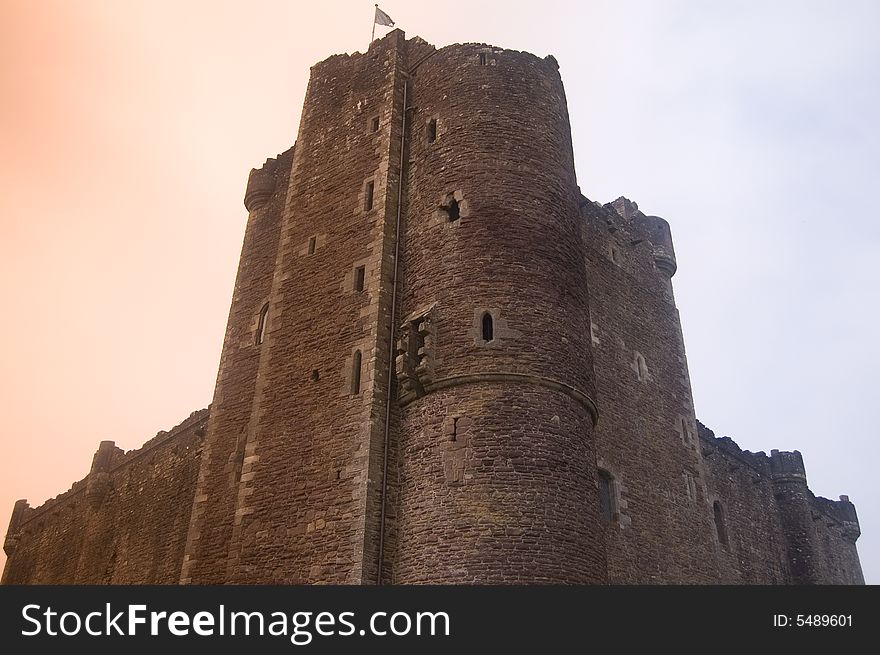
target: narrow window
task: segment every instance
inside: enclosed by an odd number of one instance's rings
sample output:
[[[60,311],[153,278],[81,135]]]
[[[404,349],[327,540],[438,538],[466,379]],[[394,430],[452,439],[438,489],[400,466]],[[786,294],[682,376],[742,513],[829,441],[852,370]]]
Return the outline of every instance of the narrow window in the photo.
[[[320,374],[319,369],[314,369],[312,372],[311,377],[311,381],[315,382],[319,380],[320,376]]]
[[[648,371],[645,359],[643,355],[639,353],[636,353],[635,358],[635,366],[638,380],[642,381],[646,381],[648,376]]]
[[[614,485],[613,478],[609,472],[600,469],[598,473],[599,491],[599,505],[601,519],[606,523],[611,523],[615,514],[614,491],[613,487]]]
[[[494,328],[492,315],[488,312],[485,312],[482,318],[482,337],[485,342],[491,342],[494,337]]]
[[[354,291],[358,292],[362,292],[364,290],[365,274],[365,266],[360,266],[355,269],[354,274]]]
[[[362,358],[361,351],[358,350],[354,353],[352,361],[351,384],[351,395],[357,395],[360,393],[361,375],[361,368]]]
[[[371,127],[370,125],[371,132],[376,132],[379,130],[380,122],[379,116],[376,116],[371,119]]]
[[[452,198],[449,203],[447,208],[448,216],[450,222],[458,220],[460,217],[460,207],[458,201],[454,198]]]
[[[718,540],[722,545],[727,546],[728,544],[728,538],[724,521],[724,513],[720,502],[716,501],[713,504],[714,519]]]
[[[432,143],[436,141],[437,135],[437,120],[432,118],[427,125],[427,137],[428,143]]]
[[[482,67],[483,66],[487,65],[488,61],[486,53],[479,53],[479,63]]]
[[[265,337],[265,333],[267,325],[267,317],[269,309],[269,303],[265,303],[260,312],[255,342],[257,346],[263,343]]]
[[[613,263],[619,263],[619,254],[617,248],[613,246],[612,245],[610,250],[611,258],[611,259]]]
[[[374,196],[374,188],[375,186],[373,181],[369,181],[366,186],[365,193],[365,200],[364,207],[367,212],[373,208]]]
[[[313,236],[309,239],[308,248],[308,254],[311,255],[315,253],[316,245],[316,238],[317,237]]]

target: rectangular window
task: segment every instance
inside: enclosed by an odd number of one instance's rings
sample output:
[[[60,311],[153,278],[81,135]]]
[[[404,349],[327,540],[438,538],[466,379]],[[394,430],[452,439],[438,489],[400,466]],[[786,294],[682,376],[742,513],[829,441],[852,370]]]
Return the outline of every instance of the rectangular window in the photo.
[[[357,350],[354,354],[352,359],[351,382],[351,387],[350,391],[352,395],[359,395],[361,388],[361,377],[362,355],[360,350]]]
[[[369,181],[366,186],[365,191],[365,200],[364,205],[365,211],[369,211],[373,208],[374,198],[374,188],[375,186],[373,181]]]
[[[315,253],[316,243],[316,237],[312,236],[309,240],[308,247],[308,254],[311,255]]]
[[[600,472],[599,477],[599,485],[600,517],[606,523],[611,523],[613,516],[613,506],[612,497],[613,491],[611,478],[604,472]]]
[[[376,116],[371,119],[371,123],[370,130],[372,132],[377,132],[379,129],[380,124],[380,120],[379,116]]]
[[[427,137],[428,143],[432,143],[436,141],[437,135],[437,119],[431,119],[427,125]]]
[[[269,308],[269,304],[267,301],[260,310],[255,341],[256,345],[260,345],[264,342],[267,325],[267,320]]]
[[[487,54],[485,53],[479,53],[479,63],[482,67],[483,66],[487,65]]]
[[[365,276],[365,266],[360,266],[355,269],[354,274],[354,291],[358,292],[362,292],[364,290]]]

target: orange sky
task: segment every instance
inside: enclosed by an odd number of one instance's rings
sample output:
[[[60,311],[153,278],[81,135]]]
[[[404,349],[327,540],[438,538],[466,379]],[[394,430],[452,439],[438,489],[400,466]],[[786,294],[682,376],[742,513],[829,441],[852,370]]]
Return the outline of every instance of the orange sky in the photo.
[[[3,416],[0,488],[0,531],[16,498],[27,498],[33,507],[65,490],[86,474],[99,441],[109,439],[129,450],[210,403],[246,216],[242,202],[248,170],[293,145],[310,66],[334,53],[366,49],[374,6],[365,2],[224,1],[0,0],[0,295],[5,319],[0,324],[0,408]],[[394,18],[433,27],[419,33],[444,44],[458,30],[455,10],[429,19],[434,10],[384,6]],[[471,40],[488,39],[488,14],[469,25]],[[514,16],[521,30],[527,29],[526,13]]]
[[[4,419],[0,511],[4,525],[15,498],[26,497],[36,506],[88,472],[92,453],[104,438],[130,450],[210,402],[246,214],[241,201],[248,170],[292,143],[310,64],[328,51],[315,40],[289,47],[280,36],[265,43],[253,38],[276,20],[297,25],[293,7],[243,11],[244,3],[3,2],[0,12],[0,144],[1,293],[5,320],[1,324],[0,395]]]
[[[820,0],[781,0],[777,3],[627,0],[508,0],[501,2],[395,0],[381,3],[402,29],[438,45],[477,41],[557,57],[567,92],[579,180],[586,196],[606,203],[624,193],[671,222],[680,269],[674,281],[685,334],[698,417],[750,450],[802,449],[813,491],[831,497],[848,492],[858,507],[864,536],[858,543],[867,579],[880,575],[880,505],[872,465],[880,456],[878,431],[866,408],[875,401],[880,356],[871,299],[876,296],[880,233],[870,213],[880,157],[875,118],[880,111],[876,2],[852,0],[845,13]],[[293,144],[310,65],[332,54],[366,49],[373,12],[373,2],[269,0],[0,0],[0,349],[0,521],[3,531],[16,498],[38,505],[85,475],[101,439],[130,450],[210,403],[246,216],[242,202],[248,171]],[[845,217],[858,240],[829,225]]]

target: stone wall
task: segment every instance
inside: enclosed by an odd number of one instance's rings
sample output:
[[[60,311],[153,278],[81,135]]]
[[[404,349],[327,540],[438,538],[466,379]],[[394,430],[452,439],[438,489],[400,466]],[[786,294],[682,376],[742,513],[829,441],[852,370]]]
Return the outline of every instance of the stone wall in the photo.
[[[29,508],[25,500],[17,503],[4,545],[8,557],[3,576],[4,584],[173,584],[178,582],[208,410],[195,413],[169,432],[161,432],[140,449],[124,452],[109,441],[102,442],[88,476],[73,485],[70,490],[36,508]]]
[[[720,508],[714,531],[719,568],[719,582],[727,584],[864,584],[855,542],[860,534],[855,508],[844,495],[838,502],[815,496],[807,487],[805,471],[800,453],[772,451],[769,457],[763,452],[742,451],[729,437],[717,438],[711,430],[699,423],[699,436],[708,472],[709,499]]]
[[[693,404],[682,336],[670,279],[676,268],[669,227],[663,219],[643,215],[635,204],[621,198],[612,205],[601,206],[582,197],[581,203],[587,275],[590,293],[591,333],[595,366],[599,420],[595,435],[598,465],[610,480],[611,512],[606,532],[610,581],[618,583],[706,583],[716,579],[714,548],[701,454],[698,445]]]
[[[717,501],[721,509],[721,524],[726,543],[719,537],[717,528],[713,530],[715,549],[719,564],[719,581],[725,584],[783,584],[791,578],[786,542],[774,495],[769,460],[764,454],[743,451],[729,438],[715,438],[712,432],[700,423],[699,428],[700,441],[709,474],[708,481],[709,499],[713,506]]]
[[[816,538],[822,558],[821,568],[824,572],[823,583],[832,584],[865,584],[856,545],[856,541],[860,535],[860,528],[854,505],[849,500],[848,496],[842,495],[837,501],[815,496],[811,499],[811,514],[816,532]]]

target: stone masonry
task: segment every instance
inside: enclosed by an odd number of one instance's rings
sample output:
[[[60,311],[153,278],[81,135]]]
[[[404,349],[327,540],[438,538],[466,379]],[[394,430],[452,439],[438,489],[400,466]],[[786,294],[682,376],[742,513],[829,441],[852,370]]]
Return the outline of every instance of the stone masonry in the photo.
[[[861,584],[856,510],[845,495],[835,502],[811,494],[800,452],[744,452],[697,421],[672,281],[677,266],[669,224],[624,198],[603,206],[584,197],[576,182],[565,94],[556,60],[475,43],[436,48],[395,29],[363,53],[333,56],[313,66],[295,145],[250,173],[244,200],[248,218],[212,405],[130,453],[102,441],[86,479],[36,509],[18,500],[6,534],[4,583],[180,583],[373,584],[456,583]]]

